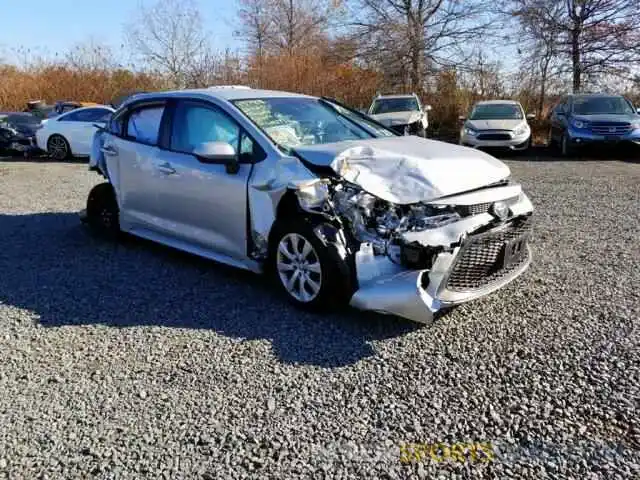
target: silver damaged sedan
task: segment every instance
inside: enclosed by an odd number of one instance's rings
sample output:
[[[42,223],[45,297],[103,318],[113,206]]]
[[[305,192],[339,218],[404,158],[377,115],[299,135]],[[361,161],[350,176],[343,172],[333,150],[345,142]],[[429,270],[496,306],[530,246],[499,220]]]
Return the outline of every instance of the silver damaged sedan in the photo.
[[[125,232],[244,269],[272,275],[282,292],[297,306],[317,309],[344,304],[427,323],[436,312],[486,295],[517,278],[529,266],[532,205],[518,183],[511,182],[509,167],[482,151],[412,136],[400,136],[372,119],[331,99],[235,86],[143,94],[130,97],[95,136],[90,165],[107,180],[92,189],[81,217],[93,230],[112,239]]]

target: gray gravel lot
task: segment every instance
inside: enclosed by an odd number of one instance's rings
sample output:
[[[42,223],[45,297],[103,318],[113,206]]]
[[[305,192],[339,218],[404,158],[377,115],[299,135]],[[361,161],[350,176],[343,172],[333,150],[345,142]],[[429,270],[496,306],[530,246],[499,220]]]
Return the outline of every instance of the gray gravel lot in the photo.
[[[275,296],[263,279],[141,241],[129,240],[116,246],[91,237],[76,219],[91,186],[101,179],[80,163],[0,162],[0,478],[330,478],[640,478],[640,248],[640,164],[606,161],[509,161],[515,177],[523,182],[537,209],[534,265],[524,277],[498,293],[455,310],[430,326],[422,327],[393,318],[350,312],[321,317],[297,311]],[[420,462],[404,465],[399,462],[401,443],[492,442],[496,461],[489,463]]]

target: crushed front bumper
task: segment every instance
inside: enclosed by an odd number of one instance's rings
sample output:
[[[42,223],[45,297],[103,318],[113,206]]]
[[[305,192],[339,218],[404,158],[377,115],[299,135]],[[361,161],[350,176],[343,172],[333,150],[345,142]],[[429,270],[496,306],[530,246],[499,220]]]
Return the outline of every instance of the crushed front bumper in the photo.
[[[459,235],[458,241],[450,248],[437,254],[431,268],[427,270],[409,270],[396,264],[386,257],[377,257],[378,269],[382,274],[360,284],[350,303],[355,308],[399,316],[420,323],[430,323],[438,311],[488,295],[511,282],[527,270],[531,261],[529,242],[532,225],[532,207],[527,197],[521,194],[517,203],[511,205],[512,217],[505,221],[497,224],[490,213],[481,213],[460,221],[458,226],[443,227],[447,232],[437,229],[420,233],[420,243],[425,246],[440,246]]]

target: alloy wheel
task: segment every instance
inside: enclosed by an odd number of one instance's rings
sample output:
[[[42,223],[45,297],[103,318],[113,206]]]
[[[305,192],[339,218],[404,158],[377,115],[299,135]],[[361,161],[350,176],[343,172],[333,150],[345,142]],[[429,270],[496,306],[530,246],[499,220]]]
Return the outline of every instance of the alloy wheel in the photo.
[[[278,246],[276,258],[276,266],[279,277],[284,287],[291,296],[300,302],[305,303],[312,302],[319,295],[322,285],[322,272],[319,258],[312,244],[300,234],[290,233],[282,238]]]
[[[67,157],[68,151],[66,142],[63,138],[58,136],[55,136],[49,139],[48,146],[49,153],[51,157],[57,160],[62,160]]]

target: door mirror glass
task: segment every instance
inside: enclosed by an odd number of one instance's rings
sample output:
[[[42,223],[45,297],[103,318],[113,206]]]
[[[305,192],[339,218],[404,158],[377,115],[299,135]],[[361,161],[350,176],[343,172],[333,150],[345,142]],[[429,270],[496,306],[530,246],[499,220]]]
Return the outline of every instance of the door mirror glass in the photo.
[[[205,142],[200,144],[194,149],[193,154],[203,163],[224,164],[226,167],[227,173],[237,173],[239,169],[239,161],[235,149],[231,144],[224,142]]]
[[[432,106],[430,105],[426,105],[424,108],[425,112],[426,110],[427,112],[432,110]]]
[[[466,121],[466,117],[464,116],[459,116],[459,120],[462,121]]]
[[[532,120],[536,118],[536,115],[534,114],[527,114],[526,117],[528,120]]]

